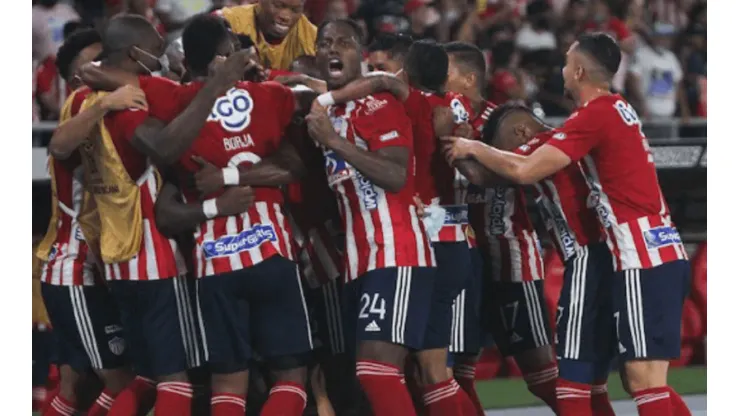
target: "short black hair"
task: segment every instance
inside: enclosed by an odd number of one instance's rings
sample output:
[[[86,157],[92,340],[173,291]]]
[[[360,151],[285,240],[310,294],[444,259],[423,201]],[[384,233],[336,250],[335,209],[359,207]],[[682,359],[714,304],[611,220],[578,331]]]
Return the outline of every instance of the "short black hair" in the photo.
[[[184,29],[182,36],[183,51],[188,68],[197,75],[207,73],[208,67],[215,57],[217,52],[218,46],[223,42],[231,40],[229,31],[222,17],[206,14],[199,14],[191,19]]]
[[[415,87],[437,92],[441,92],[447,79],[449,60],[448,56],[444,48],[439,44],[433,40],[425,39],[413,43],[406,55],[404,62],[404,71],[408,76],[410,84]]]
[[[67,39],[71,35],[79,30],[91,28],[90,25],[77,20],[73,20],[66,23],[63,27],[63,39]]]
[[[607,33],[601,32],[582,33],[577,39],[578,45],[577,50],[585,53],[597,62],[608,74],[611,79],[618,70],[621,62],[621,51],[619,46],[615,39]]]
[[[351,19],[346,19],[337,19],[327,20],[321,23],[318,28],[316,37],[317,41],[321,38],[326,27],[331,24],[343,24],[349,27],[354,33],[358,39],[358,43],[362,45],[364,41],[363,38],[363,31],[358,23]]]
[[[110,56],[112,53],[124,51],[131,47],[142,43],[148,40],[148,36],[156,34],[156,30],[148,20],[143,16],[131,14],[125,14],[113,17],[108,23],[103,34],[103,46],[106,56]]]
[[[391,33],[393,34],[386,33],[382,33],[377,35],[368,48],[369,52],[383,51],[388,53],[391,58],[402,61],[410,48],[414,41],[411,36],[405,34]]]
[[[472,71],[476,73],[478,81],[478,87],[482,92],[485,87],[486,63],[485,57],[482,51],[476,46],[472,44],[458,41],[445,44],[444,48],[448,54],[452,55],[457,63],[461,64],[467,71]]]
[[[531,109],[525,105],[514,102],[508,102],[495,108],[491,113],[483,128],[482,135],[482,141],[488,145],[492,145],[496,138],[496,134],[504,117],[514,112],[524,112],[536,118],[538,118]]]
[[[95,29],[84,29],[76,32],[69,36],[60,47],[57,54],[55,63],[59,73],[64,80],[68,80],[70,75],[70,67],[72,63],[82,50],[94,44],[103,42],[100,35]]]

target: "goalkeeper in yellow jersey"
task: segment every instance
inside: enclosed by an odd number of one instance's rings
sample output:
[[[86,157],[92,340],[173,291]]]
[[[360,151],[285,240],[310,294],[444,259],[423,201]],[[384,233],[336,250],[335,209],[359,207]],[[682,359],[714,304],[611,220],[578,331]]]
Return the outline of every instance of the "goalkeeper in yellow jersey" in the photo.
[[[302,55],[315,55],[316,28],[303,13],[305,0],[261,0],[255,4],[225,8],[213,13],[223,16],[229,23],[233,32],[239,34],[248,35],[255,43],[261,63],[267,69],[287,70],[293,60]]]

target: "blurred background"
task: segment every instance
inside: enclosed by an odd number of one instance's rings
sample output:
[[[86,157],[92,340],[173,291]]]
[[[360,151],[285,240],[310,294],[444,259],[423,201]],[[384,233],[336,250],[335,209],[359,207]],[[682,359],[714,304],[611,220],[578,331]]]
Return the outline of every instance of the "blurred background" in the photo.
[[[458,40],[477,44],[486,54],[488,65],[487,98],[497,104],[513,100],[525,102],[552,124],[557,125],[573,110],[574,103],[564,97],[561,70],[568,47],[583,31],[606,31],[621,43],[623,62],[612,87],[626,97],[640,114],[652,147],[662,187],[692,258],[694,277],[691,295],[684,312],[682,357],[673,363],[674,367],[695,366],[684,370],[673,370],[672,381],[679,393],[703,393],[706,387],[706,237],[707,6],[703,0],[305,0],[305,14],[317,25],[326,19],[350,17],[360,23],[366,33],[366,44],[382,32],[404,32],[419,38],[433,38],[441,42]],[[45,149],[68,91],[54,64],[56,52],[66,36],[81,27],[101,27],[109,17],[122,12],[141,14],[151,20],[168,41],[176,39],[189,18],[197,13],[256,1],[214,0],[33,0],[33,39],[32,60],[33,82],[33,236],[43,235],[48,224],[50,199]],[[489,407],[525,406],[531,398],[521,382],[507,386],[481,382]],[[478,378],[485,380],[519,376],[518,370],[513,362],[501,358],[494,347],[485,352],[478,370]],[[548,305],[554,310],[562,281],[562,266],[544,241]],[[43,317],[34,315],[34,329],[46,329]],[[622,390],[616,384],[611,391]]]

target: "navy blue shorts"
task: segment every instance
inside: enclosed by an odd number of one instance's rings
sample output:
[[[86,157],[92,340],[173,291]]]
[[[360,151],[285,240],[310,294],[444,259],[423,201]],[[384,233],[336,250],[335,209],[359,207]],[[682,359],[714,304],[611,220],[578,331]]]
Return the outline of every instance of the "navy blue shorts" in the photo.
[[[204,361],[204,350],[199,332],[194,302],[194,281],[185,276],[145,281],[108,281],[111,293],[120,312],[121,321],[133,366],[139,375],[153,379],[177,373],[203,365]]]
[[[690,271],[689,262],[685,260],[678,260],[648,269],[633,269],[617,272],[612,289],[613,315],[617,329],[619,358],[623,361],[638,359],[671,360],[680,356],[681,338],[681,323],[684,300],[688,292],[690,283]]]
[[[481,289],[481,282],[482,278],[481,269],[481,259],[477,248],[469,249],[471,263],[471,269],[470,278],[466,280],[465,286],[455,300],[452,309],[452,333],[449,351],[456,354],[474,355],[479,353],[481,346],[480,315]]]
[[[328,282],[315,289],[310,290],[310,294],[308,299],[309,315],[312,319],[312,326],[314,337],[314,345],[317,351],[334,355],[345,353],[345,340],[343,328],[342,306],[342,294],[343,282],[339,278]]]
[[[375,269],[344,285],[343,314],[345,318],[345,334],[355,334],[354,341],[351,336],[347,339],[349,351],[354,352],[357,344],[363,341],[384,341],[405,346],[410,349],[419,350],[424,348],[424,340],[433,297],[436,269],[428,267],[396,267],[390,268]]]
[[[202,316],[209,366],[213,372],[223,374],[246,370],[255,352],[272,367],[290,360],[293,367],[304,365],[308,360],[313,344],[306,301],[297,264],[276,254],[254,266],[228,273],[203,277],[198,280],[198,302]]]
[[[107,288],[103,286],[58,286],[45,283],[41,283],[42,296],[53,328],[53,339],[55,343],[56,363],[69,365],[79,373],[89,369],[114,369],[122,367],[127,364],[127,345],[118,312]]]
[[[488,317],[487,321],[490,325],[489,329],[497,346],[504,356],[516,355],[526,351],[551,344],[551,335],[543,290],[544,282],[539,280],[524,282],[490,282],[490,288],[492,297],[489,311],[493,315]]]
[[[466,241],[460,242],[437,242],[432,244],[437,264],[433,300],[428,320],[424,344],[424,349],[448,348],[454,342],[458,348],[463,348],[462,341],[459,337],[462,333],[463,319],[464,311],[457,311],[457,333],[453,334],[453,303],[472,279],[473,269],[468,245]]]
[[[572,360],[593,363],[608,360],[614,355],[616,342],[614,322],[612,317],[611,294],[614,276],[612,255],[605,242],[584,247],[565,262],[564,282],[559,299],[556,318],[557,326],[556,349],[558,359]]]

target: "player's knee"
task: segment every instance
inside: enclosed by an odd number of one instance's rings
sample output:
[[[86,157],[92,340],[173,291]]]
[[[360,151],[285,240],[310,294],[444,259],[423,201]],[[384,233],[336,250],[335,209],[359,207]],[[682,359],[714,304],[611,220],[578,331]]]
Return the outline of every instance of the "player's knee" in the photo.
[[[160,382],[189,382],[189,380],[186,372],[184,371],[157,377],[157,381]]]
[[[357,356],[357,361],[367,360],[380,362],[395,366],[399,368],[403,368],[407,352],[406,347],[388,342],[382,341],[361,341],[358,347]]]
[[[525,373],[538,371],[545,367],[554,363],[554,359],[550,345],[546,345],[544,346],[528,350],[515,355],[515,359],[521,371]]]
[[[134,377],[132,373],[129,370],[121,368],[122,369],[101,370],[99,373],[100,377],[103,381],[107,390],[114,394],[117,394],[123,390],[133,381]]]
[[[447,349],[424,350],[415,354],[419,362],[420,368],[421,382],[425,385],[430,385],[440,383],[447,380],[451,377],[447,367]]]
[[[654,361],[631,361],[624,364],[624,369],[622,373],[622,381],[626,391],[632,393],[645,389],[665,386],[667,383],[667,372],[669,363],[666,361]]]
[[[293,368],[286,370],[271,370],[271,372],[276,381],[289,382],[305,385],[308,375],[307,367],[303,366],[304,367]]]
[[[247,394],[249,375],[248,371],[240,371],[226,374],[213,373],[211,377],[211,386],[213,392],[224,393],[228,393],[242,396]]]

